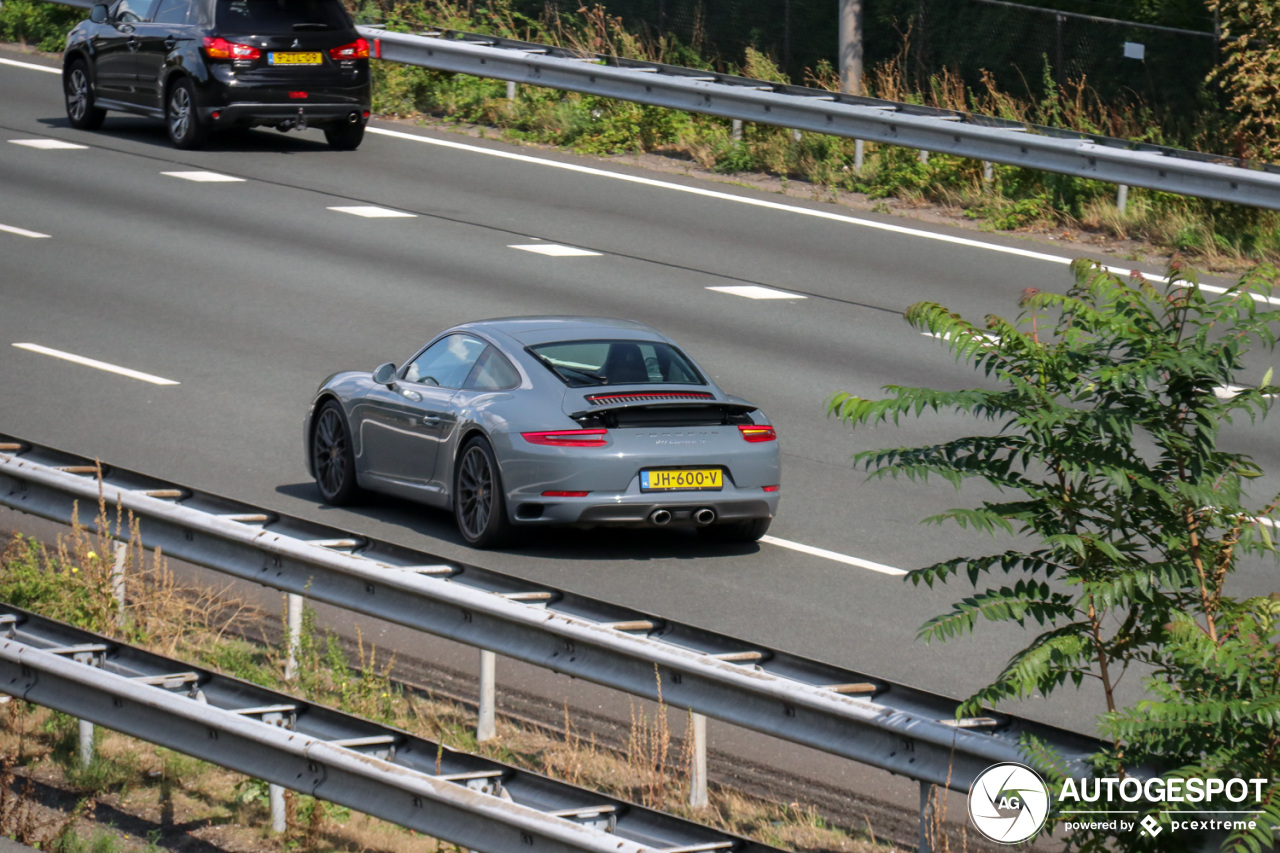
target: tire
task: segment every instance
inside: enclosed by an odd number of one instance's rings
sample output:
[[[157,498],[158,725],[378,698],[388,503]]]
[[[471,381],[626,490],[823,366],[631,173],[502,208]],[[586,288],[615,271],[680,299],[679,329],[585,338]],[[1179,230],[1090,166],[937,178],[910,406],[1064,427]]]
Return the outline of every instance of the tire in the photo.
[[[757,541],[767,533],[771,523],[771,518],[757,518],[743,521],[715,524],[698,529],[699,534],[710,541],[730,543],[751,543]]]
[[[194,87],[190,79],[183,77],[173,83],[166,98],[165,107],[165,121],[171,143],[178,149],[193,150],[203,147],[208,135],[208,129],[200,120],[197,109],[197,100]]]
[[[459,531],[470,547],[481,549],[501,547],[511,541],[513,532],[511,523],[507,517],[500,470],[489,442],[477,436],[466,443],[457,459],[454,475],[454,514]]]
[[[88,66],[83,60],[76,59],[64,70],[63,75],[65,102],[68,121],[72,127],[81,130],[93,130],[101,127],[106,115],[106,111],[95,106],[92,82]]]
[[[332,149],[342,151],[349,151],[357,149],[362,141],[365,130],[365,124],[358,122],[353,124],[349,123],[326,125],[323,129],[327,142]]]
[[[316,483],[323,501],[329,505],[340,506],[352,503],[359,493],[355,472],[354,453],[345,417],[339,404],[331,400],[322,405],[312,425],[310,456]]]

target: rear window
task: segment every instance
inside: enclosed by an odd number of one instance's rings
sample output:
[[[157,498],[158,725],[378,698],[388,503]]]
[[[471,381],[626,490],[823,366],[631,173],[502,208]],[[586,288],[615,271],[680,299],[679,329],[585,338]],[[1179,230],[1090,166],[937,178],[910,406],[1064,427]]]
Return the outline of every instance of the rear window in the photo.
[[[571,387],[643,384],[707,384],[699,372],[679,350],[663,342],[603,340],[588,340],[548,343],[528,347],[529,351]]]
[[[216,26],[221,31],[260,34],[285,34],[309,31],[341,30],[351,27],[349,19],[338,0],[216,0]]]

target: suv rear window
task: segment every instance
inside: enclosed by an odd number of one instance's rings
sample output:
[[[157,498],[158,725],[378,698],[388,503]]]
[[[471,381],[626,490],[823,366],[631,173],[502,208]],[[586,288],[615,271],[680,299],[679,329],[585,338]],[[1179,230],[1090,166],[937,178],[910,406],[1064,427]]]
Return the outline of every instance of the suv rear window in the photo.
[[[338,0],[216,0],[216,26],[222,32],[239,32],[257,34],[282,34],[306,31],[341,30],[351,27],[350,21]]]

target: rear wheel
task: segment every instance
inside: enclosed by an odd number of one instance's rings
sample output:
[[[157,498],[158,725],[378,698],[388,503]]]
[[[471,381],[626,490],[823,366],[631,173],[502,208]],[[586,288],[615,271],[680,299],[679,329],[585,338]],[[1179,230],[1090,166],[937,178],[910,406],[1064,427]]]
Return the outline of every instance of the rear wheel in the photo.
[[[742,521],[714,524],[706,527],[698,528],[699,534],[710,541],[746,543],[755,542],[767,533],[771,523],[771,518],[757,518]]]
[[[76,60],[64,70],[64,90],[66,102],[66,111],[69,122],[74,129],[93,130],[101,126],[106,116],[106,111],[95,106],[93,89],[87,64],[82,60]]]
[[[193,83],[187,78],[181,78],[174,83],[170,90],[166,103],[166,122],[169,137],[173,145],[179,149],[190,150],[201,148],[207,139],[208,129],[200,120],[197,111],[197,102]]]
[[[327,141],[331,148],[344,151],[355,150],[361,144],[366,127],[360,122],[328,125],[324,127],[324,133]]]
[[[311,462],[317,486],[325,503],[337,506],[351,503],[358,493],[355,471],[354,454],[345,418],[339,405],[332,400],[325,403],[318,412],[312,429],[311,446]]]
[[[507,517],[499,467],[490,445],[484,438],[475,437],[465,445],[457,461],[455,472],[454,508],[457,527],[470,546],[481,549],[495,548],[509,542],[512,536],[512,526]]]

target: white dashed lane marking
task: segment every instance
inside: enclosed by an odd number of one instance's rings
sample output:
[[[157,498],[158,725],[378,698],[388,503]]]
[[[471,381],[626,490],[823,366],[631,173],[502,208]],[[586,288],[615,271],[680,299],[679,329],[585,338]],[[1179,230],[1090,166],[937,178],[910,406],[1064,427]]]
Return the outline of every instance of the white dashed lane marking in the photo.
[[[88,146],[57,139],[37,138],[31,139],[15,139],[9,140],[10,143],[22,146],[43,150],[80,150],[87,149]]]
[[[894,576],[901,576],[907,574],[905,570],[898,568],[803,544],[766,535],[761,537],[760,542],[773,545],[806,554],[842,563],[871,571]]]
[[[807,299],[803,295],[774,289],[757,285],[738,285],[734,286],[715,286],[706,288],[709,290],[757,300],[774,299]]]
[[[569,246],[554,244],[524,244],[522,245],[509,245],[508,248],[554,257],[575,257],[600,256],[601,253]]]
[[[415,218],[416,214],[374,206],[334,206],[327,209],[334,211],[367,218]]]
[[[61,69],[55,67],[51,67],[13,60],[0,58],[0,64],[10,66],[56,74],[61,74]]]
[[[179,385],[177,381],[171,380],[112,364],[31,343],[14,343],[13,347],[49,356],[104,371],[158,385]]]
[[[24,237],[33,238],[49,238],[51,235],[6,225],[0,224],[0,232],[5,232]]]
[[[242,182],[246,179],[238,177],[207,171],[169,171],[160,173],[163,175],[194,182]]]

